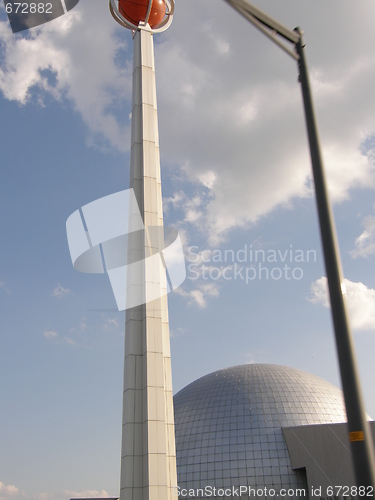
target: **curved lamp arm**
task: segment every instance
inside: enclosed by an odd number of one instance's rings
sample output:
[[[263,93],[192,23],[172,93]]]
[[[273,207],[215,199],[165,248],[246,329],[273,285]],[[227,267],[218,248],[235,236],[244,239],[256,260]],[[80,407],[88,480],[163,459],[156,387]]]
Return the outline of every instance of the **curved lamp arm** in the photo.
[[[259,30],[269,38],[283,50],[294,59],[298,61],[299,56],[277,37],[281,37],[289,42],[294,44],[294,47],[298,42],[301,36],[297,32],[286,27],[245,0],[224,0],[250,22]]]

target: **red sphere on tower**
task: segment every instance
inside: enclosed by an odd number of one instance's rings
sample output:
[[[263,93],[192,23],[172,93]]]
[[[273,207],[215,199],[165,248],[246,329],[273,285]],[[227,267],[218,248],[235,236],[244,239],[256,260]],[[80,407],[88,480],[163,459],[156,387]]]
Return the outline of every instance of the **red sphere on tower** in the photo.
[[[165,0],[119,0],[119,11],[128,21],[137,26],[141,21],[144,22],[146,18],[150,1],[152,5],[148,22],[151,28],[155,28],[161,23],[165,16],[166,12],[166,7]]]

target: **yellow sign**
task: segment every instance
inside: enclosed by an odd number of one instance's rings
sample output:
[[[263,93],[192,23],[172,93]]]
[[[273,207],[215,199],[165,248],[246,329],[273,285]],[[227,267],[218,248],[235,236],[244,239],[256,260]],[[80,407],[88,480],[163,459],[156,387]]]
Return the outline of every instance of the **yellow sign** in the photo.
[[[363,441],[364,439],[364,435],[363,431],[353,431],[355,432],[350,432],[349,435],[350,442]]]

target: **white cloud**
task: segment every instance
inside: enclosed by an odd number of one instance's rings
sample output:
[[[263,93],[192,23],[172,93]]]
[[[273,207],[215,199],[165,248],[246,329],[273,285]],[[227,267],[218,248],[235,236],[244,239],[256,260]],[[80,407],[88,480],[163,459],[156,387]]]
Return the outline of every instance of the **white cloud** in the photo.
[[[108,498],[111,496],[104,490],[99,491],[97,490],[89,490],[79,491],[69,490],[65,490],[57,493],[52,493],[44,492],[33,494],[31,498],[34,498],[34,500],[66,500],[72,498]],[[22,491],[17,487],[13,485],[6,485],[0,481],[0,500],[12,500],[23,499],[31,496]]]
[[[183,169],[193,187],[198,183],[207,191],[204,198],[185,194],[184,221],[203,230],[214,244],[222,240],[230,229],[254,224],[275,209],[293,207],[293,200],[312,196],[310,163],[296,65],[224,3],[216,0],[192,0],[179,4],[171,28],[163,35],[155,36],[158,100],[163,162],[166,166]],[[90,130],[92,144],[104,137],[111,146],[122,151],[129,150],[129,119],[131,84],[131,51],[125,52],[125,37],[130,46],[130,36],[124,34],[108,14],[105,2],[91,0],[90,5],[82,2],[71,12],[40,29],[31,30],[28,38],[14,38],[6,22],[0,23],[0,40],[3,45],[3,58],[0,70],[0,88],[6,97],[23,104],[31,100],[35,89],[42,100],[45,91],[57,99],[68,98]],[[375,13],[374,5],[367,4],[354,9],[345,9],[338,21],[336,11],[325,8],[324,21],[330,29],[322,30],[322,13],[320,7],[312,11],[305,6],[269,3],[264,8],[288,25],[294,26],[297,18],[304,27],[308,45],[313,88],[330,191],[333,199],[338,202],[348,199],[352,188],[375,187],[374,169],[368,157],[360,152],[360,146],[364,138],[375,130],[375,120],[372,112],[375,57],[366,38],[371,31],[369,21]],[[356,37],[347,37],[343,28],[349,20],[353,30],[358,29]],[[329,45],[331,51],[322,50]],[[334,38],[334,48],[330,42]]]
[[[191,290],[187,291],[180,287],[174,290],[174,292],[180,295],[188,300],[189,305],[195,304],[204,309],[207,305],[207,297],[216,297],[219,295],[219,291],[218,287],[216,283],[208,283],[206,284],[198,284],[196,289]]]
[[[58,100],[66,97],[72,102],[74,109],[80,113],[91,134],[90,142],[94,143],[99,138],[101,143],[104,137],[108,143],[122,151],[129,150],[129,123],[127,119],[121,124],[113,111],[114,106],[121,108],[125,98],[129,98],[131,87],[130,73],[127,68],[114,63],[120,49],[125,49],[125,43],[116,37],[116,24],[108,14],[106,5],[101,2],[92,0],[87,8],[80,4],[67,14],[43,26],[29,30],[26,37],[15,36],[11,33],[8,21],[0,22],[0,42],[2,46],[2,60],[0,70],[0,89],[6,98],[24,104],[33,99],[33,94],[37,93],[37,99],[43,102],[43,93],[48,93]]]
[[[71,498],[108,498],[109,494],[104,490],[99,491],[97,490],[86,490],[82,491],[64,490],[64,491],[52,494],[45,492],[34,494],[33,497],[36,500],[67,500]]]
[[[15,100],[24,105],[30,97],[30,91],[32,87],[37,86],[54,94],[55,98],[59,96],[58,90],[61,91],[62,84],[59,89],[56,89],[50,86],[46,77],[41,74],[42,70],[48,70],[57,75],[61,82],[66,80],[69,72],[69,62],[68,55],[62,51],[58,50],[54,44],[47,46],[46,42],[48,37],[45,33],[38,32],[33,30],[29,39],[23,38],[19,38],[15,39],[11,32],[7,22],[0,23],[0,38],[4,45],[4,60],[0,72],[0,87],[6,99]],[[73,23],[71,23],[66,32],[61,32],[65,37],[65,33],[69,33]],[[72,13],[71,20],[78,17],[76,13]],[[55,24],[61,25],[61,21],[55,20]]]
[[[311,284],[310,288],[311,296],[307,298],[311,303],[320,304],[329,309],[330,305],[328,294],[328,286],[326,277],[322,277],[317,280]]]
[[[211,46],[219,56],[228,56],[230,53],[230,44],[228,40],[224,38],[223,33],[218,32],[212,22],[207,22],[207,19],[201,26],[202,35],[206,37],[208,41]]]
[[[0,500],[23,500],[27,497],[26,493],[18,488],[14,484],[10,484],[6,485],[0,481]]]
[[[369,215],[363,219],[362,224],[364,230],[360,236],[356,239],[355,244],[355,249],[351,253],[352,258],[363,257],[367,257],[370,255],[375,253],[375,216]]]
[[[188,329],[181,327],[177,327],[169,330],[170,336],[172,338],[180,337],[185,336],[188,331]]]
[[[345,283],[347,292],[347,301],[351,325],[355,330],[375,330],[375,290],[367,287],[362,282],[353,282],[345,279]],[[327,277],[322,277],[311,284],[311,296],[307,299],[314,304],[320,304],[327,308],[330,307],[328,292]]]
[[[57,332],[53,330],[51,330],[43,332],[44,337],[48,338],[49,339],[58,337],[58,333]]]
[[[0,482],[0,500],[4,500],[13,499],[16,497],[26,497],[25,492],[22,491],[21,492],[19,488],[14,485],[6,485],[2,482]]]
[[[83,316],[79,324],[76,326],[70,329],[70,333],[83,333],[87,331],[88,329],[91,330],[91,327],[88,327],[85,316],[84,318]]]
[[[174,290],[174,292],[189,300],[188,301],[189,305],[195,303],[201,308],[205,308],[207,304],[203,294],[201,290],[198,289],[192,290],[188,292],[183,289],[181,287],[179,288]]]
[[[71,294],[71,290],[70,290],[67,288],[62,287],[60,284],[57,284],[52,293],[52,297],[53,296],[57,298],[62,298],[67,295]]]
[[[212,171],[208,171],[198,175],[198,178],[201,183],[206,187],[212,190],[216,177],[215,173]]]
[[[344,146],[341,142],[337,141],[323,148],[323,153],[327,174],[327,178],[331,199],[335,202],[340,202],[350,198],[350,189],[357,188],[371,188],[375,187],[373,167],[366,156],[359,149],[361,138],[358,134],[356,143],[352,141]]]
[[[104,490],[99,491],[95,490],[86,490],[79,492],[74,491],[70,490],[63,490],[63,495],[68,498],[73,498],[71,497],[78,498],[108,498],[109,494]]]
[[[210,236],[212,245],[225,238],[228,230],[253,224],[275,209],[293,207],[293,200],[312,196],[310,161],[300,92],[295,64],[222,2],[192,0],[178,6],[181,18],[176,17],[166,40],[156,47],[159,109],[164,160],[175,170],[177,165],[184,169],[193,185],[197,180],[210,189],[211,197],[205,211],[199,212],[199,224]],[[293,9],[284,1],[278,6],[274,2],[262,7],[291,26],[298,20],[305,29],[314,95],[330,192],[333,200],[338,203],[348,199],[352,188],[375,187],[374,169],[367,157],[359,151],[363,139],[375,129],[375,121],[372,111],[375,59],[369,47],[364,47],[362,38],[345,40],[334,12],[329,9],[324,15],[329,25],[335,24],[334,32],[327,30],[326,36],[321,29],[321,9],[310,10],[295,4]],[[223,32],[228,38],[229,56],[224,57],[214,50],[211,35],[220,37]],[[368,16],[364,9],[355,12],[347,8],[342,23],[351,19],[351,25],[359,27]],[[323,48],[329,44],[329,37],[338,40],[329,58]],[[190,81],[194,90],[186,101],[185,83]],[[192,12],[200,11],[200,18],[193,21]],[[210,172],[213,182],[207,183],[206,172]]]
[[[36,500],[48,500],[51,496],[46,492],[42,492],[40,493],[34,494],[33,497]]]
[[[207,224],[206,220],[207,214],[207,209],[211,196],[210,192],[203,188],[201,188],[196,190],[194,194],[190,196],[186,193],[182,191],[178,191],[174,193],[173,197],[163,200],[163,204],[167,213],[172,206],[174,210],[179,210],[183,212],[184,215],[177,225],[182,229],[192,227],[199,229],[201,231],[205,231]],[[202,182],[206,186],[214,184],[215,178],[212,172],[206,172],[205,174],[201,174]]]
[[[119,324],[117,319],[115,318],[108,318],[104,324],[102,325],[102,329],[105,331],[107,331],[115,329],[119,327]]]

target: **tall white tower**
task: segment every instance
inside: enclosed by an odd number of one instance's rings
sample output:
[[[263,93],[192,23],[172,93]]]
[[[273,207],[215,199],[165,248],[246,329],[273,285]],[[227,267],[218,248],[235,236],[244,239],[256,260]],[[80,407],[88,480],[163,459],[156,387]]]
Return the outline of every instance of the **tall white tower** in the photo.
[[[135,277],[127,274],[127,298],[136,295],[145,297],[144,303],[126,310],[123,409],[120,495],[120,500],[170,500],[177,494],[173,491],[177,484],[170,350],[170,344],[165,270],[163,266],[147,265],[147,258],[163,250],[163,218],[154,60],[153,33],[166,30],[172,21],[174,6],[173,0],[122,0],[116,5],[115,0],[110,0],[110,11],[115,20],[123,26],[133,30],[133,75],[130,186],[134,191],[145,229],[130,234],[128,242],[128,262],[140,262],[141,272]],[[150,291],[152,297],[159,297],[149,301]]]

